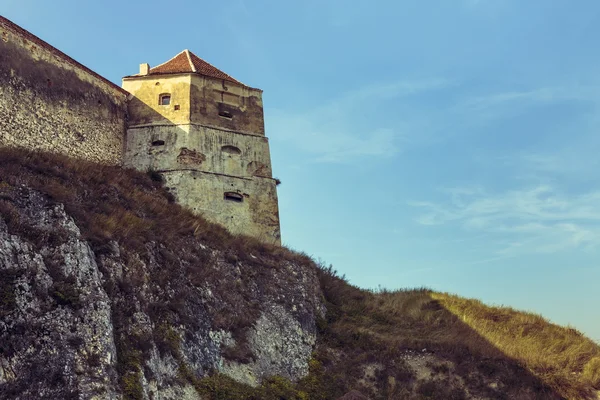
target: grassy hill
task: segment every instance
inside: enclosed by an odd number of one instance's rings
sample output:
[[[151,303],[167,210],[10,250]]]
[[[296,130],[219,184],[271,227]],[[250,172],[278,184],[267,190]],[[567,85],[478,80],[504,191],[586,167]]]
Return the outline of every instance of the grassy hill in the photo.
[[[129,252],[143,251],[147,242],[158,241],[176,249],[180,242],[195,243],[229,252],[229,262],[248,261],[260,273],[260,268],[274,268],[278,261],[301,263],[313,268],[318,277],[326,312],[317,321],[318,339],[310,365],[310,375],[295,383],[276,377],[266,380],[258,389],[243,385],[217,373],[200,378],[185,369],[180,370],[181,379],[189,381],[205,399],[336,399],[353,390],[373,399],[596,399],[600,388],[600,346],[573,329],[551,324],[540,316],[507,308],[489,307],[478,301],[425,289],[372,292],[352,286],[330,266],[318,265],[305,255],[282,248],[262,244],[250,238],[230,235],[223,229],[204,220],[175,205],[169,193],[161,187],[160,176],[87,163],[53,155],[3,149],[0,153],[0,214],[13,234],[29,237],[33,242],[55,240],[45,233],[29,229],[19,220],[12,205],[16,188],[24,186],[39,191],[55,203],[63,204],[95,252],[102,255],[113,240]],[[231,296],[235,287],[225,283],[215,296]],[[229,357],[241,359],[252,356],[233,352]],[[259,263],[254,255],[264,255],[269,263]],[[245,332],[245,326],[237,330],[240,336]],[[214,279],[205,273],[201,279]]]

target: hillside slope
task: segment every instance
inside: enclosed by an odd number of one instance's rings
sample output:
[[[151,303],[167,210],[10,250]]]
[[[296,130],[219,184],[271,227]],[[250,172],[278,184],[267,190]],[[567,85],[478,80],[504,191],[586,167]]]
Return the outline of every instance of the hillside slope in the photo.
[[[235,237],[172,203],[172,197],[160,184],[159,176],[17,150],[0,150],[0,398],[89,399],[335,399],[340,398],[405,399],[593,399],[600,388],[600,347],[574,330],[549,324],[540,317],[511,310],[486,307],[479,302],[425,290],[373,293],[354,288],[331,269],[316,265],[309,257],[281,248],[264,245],[246,237]]]

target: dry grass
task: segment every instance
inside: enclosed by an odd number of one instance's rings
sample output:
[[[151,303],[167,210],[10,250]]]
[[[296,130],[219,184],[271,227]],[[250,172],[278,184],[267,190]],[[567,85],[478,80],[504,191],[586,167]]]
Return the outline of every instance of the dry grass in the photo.
[[[400,355],[405,351],[427,352],[441,359],[451,361],[455,366],[451,372],[462,377],[469,395],[489,398],[550,399],[595,399],[600,373],[600,346],[573,329],[551,324],[539,316],[510,309],[489,307],[478,301],[434,292],[427,289],[373,292],[366,292],[353,287],[330,268],[321,269],[321,282],[327,302],[328,316],[322,327],[323,348],[345,352],[346,363],[356,363],[370,357],[370,362],[380,362],[384,367],[380,374],[379,387],[385,389],[388,378],[402,373],[397,364],[392,368],[384,363],[386,359]],[[348,381],[344,386],[366,391],[352,384],[358,377],[356,370],[337,371],[336,360],[329,360],[331,351],[321,351],[321,358],[330,373],[343,375]],[[428,390],[440,390],[432,398],[454,398],[459,392],[440,392],[449,389],[448,385],[428,385]],[[413,381],[412,394],[394,394],[399,398],[418,398],[420,385]],[[404,370],[404,387],[411,385],[410,373]],[[503,382],[500,391],[490,389],[490,382]]]
[[[541,317],[504,308],[488,307],[479,302],[424,289],[374,293],[351,286],[331,268],[320,267],[317,271],[327,310],[326,318],[318,321],[318,343],[310,374],[293,388],[276,381],[267,384],[279,388],[271,392],[296,393],[297,398],[334,399],[356,388],[374,399],[465,399],[466,395],[502,399],[593,399],[594,388],[600,389],[600,347],[574,330],[550,324]],[[123,300],[139,294],[138,283],[150,278],[160,287],[181,276],[194,285],[214,281],[215,295],[229,308],[215,309],[214,322],[242,337],[255,318],[257,309],[243,299],[243,288],[221,279],[221,272],[199,244],[222,251],[228,264],[243,261],[246,280],[254,280],[266,291],[272,286],[265,271],[291,261],[309,267],[314,265],[308,257],[280,247],[265,245],[251,238],[229,235],[222,227],[208,222],[173,203],[173,199],[153,175],[69,159],[60,156],[16,150],[2,149],[0,153],[0,212],[10,229],[33,242],[61,242],[61,234],[34,231],[15,211],[20,186],[27,186],[44,194],[53,202],[63,204],[95,251],[100,256],[111,252],[111,243],[118,242],[125,263],[132,271],[127,280],[106,288],[108,293],[117,292]],[[130,374],[137,368],[144,353],[144,339],[126,335],[130,309],[117,307],[113,316],[120,347],[122,384],[135,398],[140,388],[129,383],[140,380]],[[444,378],[430,384],[419,380],[402,358],[407,351],[423,351],[453,363],[452,373],[464,381],[465,389],[453,387]],[[158,322],[181,324],[193,310],[183,310],[179,302],[167,299],[147,305],[149,314]],[[162,267],[148,275],[137,274],[135,265],[148,253],[151,242]],[[10,309],[12,280],[7,278],[0,285],[0,300]],[[363,365],[380,365],[369,385],[358,384],[364,377]],[[67,283],[56,294],[61,301],[77,302],[77,293],[70,293]],[[169,351],[169,335],[163,335],[164,348]],[[497,390],[490,387],[490,381],[502,383]],[[241,308],[245,317],[233,318]]]
[[[51,154],[14,149],[0,149],[0,216],[7,225],[9,232],[29,241],[36,248],[55,247],[65,240],[60,229],[37,229],[32,216],[39,204],[61,204],[80,230],[82,238],[90,244],[102,273],[104,289],[111,298],[113,327],[117,344],[120,382],[126,398],[139,398],[141,391],[139,370],[147,356],[154,340],[166,350],[160,331],[151,336],[134,327],[136,305],[147,314],[155,325],[182,326],[197,332],[206,321],[211,321],[213,329],[229,329],[237,340],[238,348],[224,355],[234,359],[247,359],[251,356],[245,348],[246,332],[260,315],[261,300],[275,292],[287,295],[285,301],[293,302],[295,287],[288,287],[282,276],[291,262],[310,273],[314,265],[308,257],[277,246],[268,245],[250,237],[230,235],[223,227],[211,223],[176,204],[154,174],[101,165]],[[66,277],[55,276],[57,283],[52,290],[53,304],[78,308],[80,295]],[[7,276],[0,280],[0,314],[10,312],[14,305],[14,279]],[[199,306],[198,287],[210,288],[212,294]],[[125,266],[121,275],[111,267],[114,260]],[[244,276],[244,280],[231,279],[236,272]],[[46,259],[47,265],[52,265],[54,260]],[[196,302],[187,301],[193,296]]]
[[[278,246],[268,245],[246,236],[232,236],[220,225],[211,223],[174,203],[173,196],[162,187],[162,183],[153,171],[146,174],[115,166],[107,166],[54,154],[28,151],[23,149],[1,148],[0,153],[0,209],[10,223],[10,203],[13,199],[2,199],[15,189],[23,185],[45,194],[53,202],[63,204],[68,212],[75,220],[85,238],[90,241],[95,251],[102,252],[109,241],[115,241],[132,252],[146,253],[145,243],[154,241],[177,247],[180,240],[192,238],[217,250],[225,250],[248,263],[255,259],[249,254],[269,254],[290,261],[308,262],[307,257]]]
[[[579,398],[588,394],[590,386],[600,390],[600,346],[572,328],[559,326],[549,322],[539,315],[517,311],[511,308],[486,306],[482,302],[443,293],[431,293],[431,297],[437,300],[463,322],[505,354],[521,362],[537,377],[567,398]]]

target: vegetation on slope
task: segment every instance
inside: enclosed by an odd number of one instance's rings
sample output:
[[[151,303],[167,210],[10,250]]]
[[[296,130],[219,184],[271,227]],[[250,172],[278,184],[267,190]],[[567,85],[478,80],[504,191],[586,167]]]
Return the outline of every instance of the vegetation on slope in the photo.
[[[459,317],[467,325],[506,355],[520,361],[530,371],[548,385],[569,398],[585,397],[591,386],[600,389],[600,351],[598,345],[573,328],[567,328],[552,324],[539,315],[517,311],[507,307],[490,307],[477,300],[461,298],[453,295],[432,292],[431,297],[439,301],[443,307]]]
[[[550,324],[541,317],[504,308],[487,307],[479,302],[423,289],[374,293],[351,286],[330,267],[317,266],[307,257],[279,247],[265,245],[249,238],[231,236],[222,228],[208,222],[173,204],[172,196],[161,187],[159,176],[72,160],[60,156],[5,149],[0,151],[0,213],[12,232],[30,238],[32,242],[60,240],[60,233],[37,232],[28,228],[14,212],[12,190],[24,185],[44,193],[54,202],[63,204],[97,254],[108,253],[114,240],[129,254],[144,254],[150,241],[164,243],[162,254],[164,265],[175,267],[179,257],[189,257],[188,280],[215,280],[221,289],[214,296],[232,297],[242,287],[219,281],[201,250],[182,251],[201,244],[226,252],[229,262],[245,261],[255,269],[245,272],[260,276],[263,268],[277,268],[284,260],[303,264],[316,269],[327,309],[326,317],[318,321],[319,337],[308,376],[295,384],[277,377],[267,380],[258,388],[251,388],[218,374],[199,379],[182,363],[180,369],[180,379],[193,384],[200,393],[211,399],[337,399],[353,388],[374,399],[468,399],[474,397],[500,399],[592,399],[600,388],[600,347],[574,330]],[[139,373],[144,347],[143,338],[126,336],[127,315],[116,319],[120,361],[121,385],[127,398],[140,398]],[[169,327],[171,322],[184,317],[178,304],[166,303],[159,316],[165,319],[161,335],[164,349],[177,358],[179,351],[179,338]],[[0,300],[10,308],[12,298],[9,291],[11,276],[0,282]],[[251,306],[237,333],[240,339],[256,317]],[[134,291],[132,281],[110,289],[127,294]],[[229,356],[242,361],[249,356],[242,346]],[[222,309],[220,320],[230,324],[234,310]],[[173,279],[170,270],[151,279]],[[61,301],[69,298],[62,291],[55,296]]]
[[[173,340],[179,335],[189,351],[191,344],[190,332],[202,332],[207,328],[230,333],[236,345],[223,345],[221,355],[231,361],[246,362],[254,357],[248,346],[246,333],[260,316],[262,303],[269,300],[290,310],[292,303],[298,305],[297,315],[310,323],[319,291],[312,261],[307,257],[280,247],[267,245],[247,237],[230,235],[223,227],[208,222],[173,203],[173,197],[161,186],[160,175],[95,164],[55,155],[3,148],[0,152],[0,213],[10,232],[30,242],[34,249],[60,249],[67,236],[60,226],[41,230],[28,214],[30,198],[41,196],[48,205],[60,204],[77,225],[83,239],[90,244],[103,277],[102,286],[111,300],[111,316],[117,350],[117,368],[121,389],[129,400],[142,397],[142,374],[155,346],[162,355],[176,359],[182,371],[189,369],[181,356],[181,342]],[[68,307],[75,310],[80,299],[72,283],[65,277],[53,276],[58,284],[48,297],[48,307]],[[15,279],[11,276],[0,277],[0,317],[11,312],[14,307]],[[46,268],[58,270],[65,257],[55,259],[43,255]],[[147,316],[150,322],[148,330],[138,323],[135,314],[140,312]],[[0,353],[11,347],[12,343],[0,343]],[[192,378],[181,372],[182,383]],[[207,371],[193,371],[203,376]],[[32,190],[42,195],[31,196]]]
[[[595,399],[600,386],[598,370],[599,346],[573,329],[552,325],[541,317],[505,308],[488,307],[477,301],[431,291],[426,289],[373,293],[360,290],[349,285],[330,268],[321,270],[321,284],[327,300],[328,314],[322,330],[320,357],[329,373],[357,382],[365,371],[351,369],[347,365],[360,365],[365,358],[382,365],[375,377],[379,381],[377,385],[394,398],[409,398],[420,393],[426,398],[463,399],[465,395],[479,398],[534,399],[566,398],[571,399]],[[431,375],[428,382],[420,381],[410,371],[410,358],[402,355],[424,353],[435,356],[429,358]],[[409,360],[404,366],[397,360]],[[450,376],[461,376],[458,382]],[[388,364],[384,360],[396,360]]]

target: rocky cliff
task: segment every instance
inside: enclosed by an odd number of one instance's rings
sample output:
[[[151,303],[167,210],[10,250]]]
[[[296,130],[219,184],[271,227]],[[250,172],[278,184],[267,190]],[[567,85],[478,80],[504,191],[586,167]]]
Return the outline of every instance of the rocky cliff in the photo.
[[[324,312],[316,271],[307,258],[287,252],[285,256],[267,253],[261,245],[249,239],[231,237],[221,228],[198,219],[168,201],[170,197],[154,182],[132,172],[110,168],[114,181],[97,176],[99,187],[93,188],[73,171],[69,171],[38,171],[41,182],[49,191],[33,190],[29,172],[19,170],[3,176],[0,185],[0,302],[0,393],[2,398],[117,398],[122,394],[130,398],[173,399],[198,398],[195,380],[214,372],[220,372],[248,385],[257,386],[264,378],[277,375],[294,381],[308,375],[308,362],[316,342],[316,317]],[[59,180],[46,179],[47,173],[63,175]],[[124,194],[127,180],[132,179],[128,197]],[[136,197],[140,204],[130,203]]]
[[[236,237],[177,206],[160,182],[160,176],[77,161],[57,156],[13,150],[0,150],[0,399],[335,399],[342,398],[401,399],[593,399],[600,387],[600,347],[574,330],[551,325],[539,317],[504,309],[493,309],[474,302],[425,290],[374,293],[354,288],[330,268],[320,267],[304,255],[242,237]],[[501,327],[497,336],[489,336],[490,327]]]

